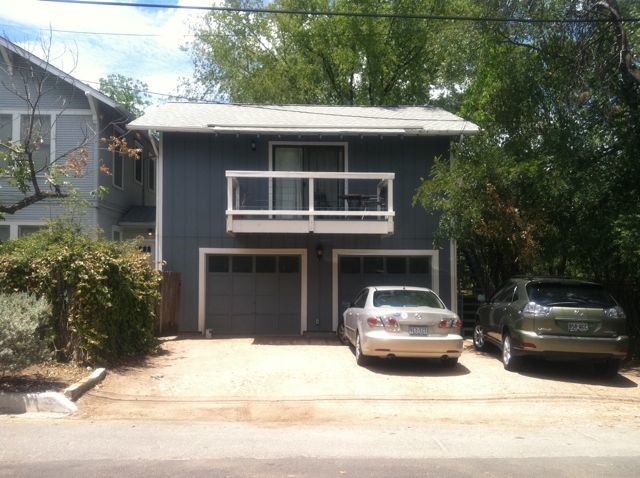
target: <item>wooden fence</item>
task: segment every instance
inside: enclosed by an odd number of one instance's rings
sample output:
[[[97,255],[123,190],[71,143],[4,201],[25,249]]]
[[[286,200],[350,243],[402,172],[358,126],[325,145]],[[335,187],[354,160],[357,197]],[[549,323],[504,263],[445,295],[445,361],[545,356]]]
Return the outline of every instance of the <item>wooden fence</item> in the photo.
[[[157,315],[156,326],[156,335],[160,336],[176,334],[178,330],[181,294],[181,277],[179,272],[167,271],[163,271],[160,289],[161,299]]]

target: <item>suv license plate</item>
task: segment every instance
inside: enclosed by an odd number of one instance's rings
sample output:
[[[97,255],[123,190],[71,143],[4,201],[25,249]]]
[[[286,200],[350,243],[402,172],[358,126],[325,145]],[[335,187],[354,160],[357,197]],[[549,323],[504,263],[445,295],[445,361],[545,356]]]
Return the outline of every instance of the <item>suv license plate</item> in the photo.
[[[428,335],[428,327],[422,326],[409,326],[408,331],[410,336],[411,335],[419,335],[424,336]]]
[[[588,323],[582,322],[569,322],[568,325],[568,331],[571,332],[588,332],[589,328]]]

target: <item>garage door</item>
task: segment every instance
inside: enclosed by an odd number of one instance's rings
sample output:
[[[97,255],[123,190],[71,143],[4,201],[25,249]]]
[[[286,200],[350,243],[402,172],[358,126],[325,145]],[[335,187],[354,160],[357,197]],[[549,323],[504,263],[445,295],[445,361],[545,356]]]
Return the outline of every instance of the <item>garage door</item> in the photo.
[[[367,286],[392,285],[401,285],[432,288],[431,265],[431,256],[339,256],[339,317],[342,317],[342,313],[360,290]]]
[[[205,319],[205,329],[212,329],[215,335],[298,335],[300,330],[301,288],[300,255],[208,255],[207,260]]]

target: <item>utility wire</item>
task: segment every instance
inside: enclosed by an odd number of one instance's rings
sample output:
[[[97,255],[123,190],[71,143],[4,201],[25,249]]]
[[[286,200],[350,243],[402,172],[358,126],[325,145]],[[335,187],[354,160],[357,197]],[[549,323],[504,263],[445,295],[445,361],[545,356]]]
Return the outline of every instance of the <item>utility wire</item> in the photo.
[[[369,12],[312,11],[289,9],[279,9],[236,7],[204,6],[186,5],[152,4],[133,2],[114,2],[98,0],[39,0],[44,2],[108,6],[165,9],[174,9],[245,13],[277,14],[294,15],[340,17],[382,18],[393,19],[418,20],[439,20],[496,23],[568,23],[572,24],[581,23],[634,22],[640,22],[640,18],[633,17],[616,19],[608,18],[532,18],[510,17],[494,17],[446,15],[404,14]]]

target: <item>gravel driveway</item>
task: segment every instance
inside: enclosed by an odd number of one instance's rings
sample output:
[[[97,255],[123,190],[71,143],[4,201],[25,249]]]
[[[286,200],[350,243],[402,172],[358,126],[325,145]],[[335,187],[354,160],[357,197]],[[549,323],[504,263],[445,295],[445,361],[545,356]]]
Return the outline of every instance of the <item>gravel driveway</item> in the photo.
[[[351,349],[332,339],[290,338],[270,338],[206,339],[190,337],[179,337],[163,341],[163,353],[135,366],[111,370],[104,382],[80,400],[80,418],[131,418],[241,420],[271,423],[366,420],[437,421],[465,423],[478,423],[503,420],[516,426],[537,421],[542,417],[557,422],[586,420],[607,425],[620,422],[640,426],[640,370],[626,367],[613,381],[600,378],[589,364],[534,361],[527,362],[518,374],[504,371],[497,353],[476,353],[469,340],[465,341],[465,350],[458,365],[451,369],[441,367],[438,361],[414,360],[381,360],[366,368],[358,367]]]

